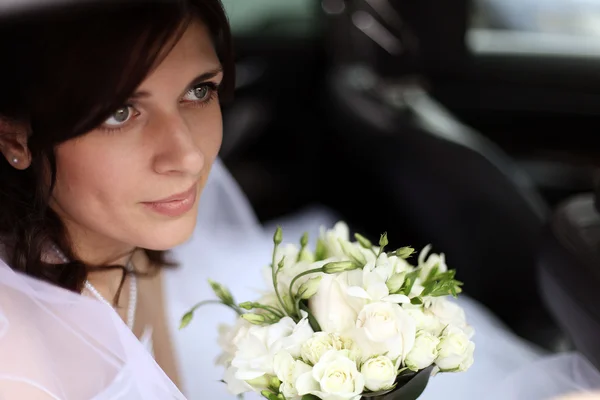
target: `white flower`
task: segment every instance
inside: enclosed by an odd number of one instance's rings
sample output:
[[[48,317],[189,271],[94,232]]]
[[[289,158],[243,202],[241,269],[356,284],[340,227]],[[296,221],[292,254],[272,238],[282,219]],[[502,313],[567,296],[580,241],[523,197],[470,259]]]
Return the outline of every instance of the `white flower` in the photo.
[[[339,336],[333,333],[317,332],[308,340],[302,344],[301,351],[301,356],[304,361],[313,365],[317,364],[323,354],[324,354],[330,350],[341,350],[343,347],[343,343]]]
[[[434,362],[438,355],[438,346],[440,343],[440,339],[425,331],[421,331],[417,335],[413,349],[408,354],[405,361],[405,365],[412,371],[418,371],[427,368]]]
[[[377,302],[384,301],[394,303],[408,303],[411,301],[407,296],[398,294],[390,294],[386,282],[393,273],[393,269],[386,265],[375,267],[371,264],[368,264],[364,267],[363,272],[362,287],[358,286],[353,286],[348,289],[347,293],[351,296],[367,300],[371,302]]]
[[[438,356],[435,362],[442,372],[460,372],[468,370],[474,362],[473,356],[475,345],[463,330],[457,327],[448,326],[444,331],[438,346]]]
[[[237,350],[231,364],[237,368],[236,374],[236,378],[246,381],[258,378],[266,374],[274,376],[273,361],[274,355],[281,350],[286,350],[295,357],[299,356],[301,344],[312,336],[312,330],[306,317],[297,324],[291,318],[287,317],[274,324],[263,326],[253,326],[245,331],[243,336],[238,339],[237,346]]]
[[[228,390],[231,394],[237,396],[243,393],[255,390],[246,382],[240,379],[236,378],[237,368],[229,366],[225,371],[223,378]]]
[[[358,370],[355,362],[348,358],[348,352],[344,350],[337,351],[331,350],[324,354],[318,363],[313,367],[312,371],[301,375],[296,382],[297,391],[300,396],[311,394],[316,396],[323,400],[359,400],[364,389],[364,378]]]
[[[347,292],[349,280],[356,276],[355,272],[362,274],[361,270],[346,272],[337,275],[324,275],[320,283],[319,291],[309,300],[309,308],[324,332],[342,334],[355,326],[357,315],[365,303],[365,300],[349,296]]]
[[[344,251],[341,243],[350,243],[349,232],[349,228],[345,223],[340,221],[334,225],[333,229],[327,230],[322,227],[320,237],[324,244],[326,249],[327,258],[335,257],[347,259]]]
[[[366,361],[361,368],[361,372],[365,380],[365,387],[371,391],[377,391],[390,389],[394,384],[396,380],[398,369],[388,357],[384,356],[377,356],[379,357],[372,358]]]
[[[461,307],[454,302],[449,300],[445,297],[434,297],[429,300],[430,304],[426,311],[428,311],[437,318],[443,327],[450,325],[460,328],[466,333],[470,339],[473,335],[473,329],[467,324],[465,312],[462,307]]]
[[[237,343],[240,337],[244,335],[247,330],[251,328],[252,325],[243,319],[238,317],[234,326],[223,324],[218,327],[219,334],[218,339],[218,343],[222,350],[222,352],[215,361],[215,364],[225,366],[229,366],[234,357],[237,350]]]
[[[363,355],[363,359],[376,355],[385,354],[390,358],[395,359],[399,357],[403,360],[408,353],[413,347],[416,333],[416,328],[414,320],[397,304],[386,302],[377,302],[368,304],[362,309],[357,318],[354,336],[358,346],[361,350]]]
[[[442,273],[447,272],[448,268],[445,261],[445,255],[432,253],[427,257],[431,249],[431,245],[427,245],[420,253],[418,259],[418,265],[421,269],[420,278],[423,282],[426,280],[430,272],[437,266],[437,272]]]
[[[291,400],[299,395],[296,387],[296,383],[299,377],[304,374],[312,372],[312,368],[301,360],[295,360],[287,351],[283,351],[276,354],[274,360],[274,369],[277,376],[281,383],[279,390],[285,397],[287,399]]]
[[[440,335],[442,331],[445,327],[440,321],[432,312],[427,309],[420,306],[408,305],[404,307],[405,312],[411,317],[412,317],[416,324],[416,331],[424,331],[430,333],[436,337]]]

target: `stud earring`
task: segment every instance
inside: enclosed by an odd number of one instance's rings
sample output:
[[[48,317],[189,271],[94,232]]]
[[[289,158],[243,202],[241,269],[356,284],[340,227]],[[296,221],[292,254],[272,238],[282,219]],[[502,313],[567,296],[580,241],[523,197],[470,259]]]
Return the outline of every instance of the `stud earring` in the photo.
[[[19,160],[17,157],[14,157],[12,160],[13,163],[16,164],[20,161]]]

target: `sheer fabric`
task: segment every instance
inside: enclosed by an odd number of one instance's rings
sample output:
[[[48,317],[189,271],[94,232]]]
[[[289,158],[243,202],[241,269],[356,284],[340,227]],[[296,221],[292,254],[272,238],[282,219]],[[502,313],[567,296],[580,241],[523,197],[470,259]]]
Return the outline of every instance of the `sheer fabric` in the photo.
[[[0,261],[0,399],[5,400],[51,399],[70,400],[92,399],[99,400],[185,399],[183,396],[157,365],[149,353],[114,312],[107,306],[93,299],[87,298],[13,272],[5,263]]]

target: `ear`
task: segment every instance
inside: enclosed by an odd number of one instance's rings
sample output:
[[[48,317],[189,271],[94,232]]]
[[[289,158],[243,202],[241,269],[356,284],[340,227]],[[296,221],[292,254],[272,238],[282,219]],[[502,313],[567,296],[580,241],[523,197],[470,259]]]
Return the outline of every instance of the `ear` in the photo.
[[[27,169],[31,164],[31,154],[28,147],[28,143],[29,129],[27,124],[16,121],[0,116],[0,151],[7,160],[14,168],[21,170]]]

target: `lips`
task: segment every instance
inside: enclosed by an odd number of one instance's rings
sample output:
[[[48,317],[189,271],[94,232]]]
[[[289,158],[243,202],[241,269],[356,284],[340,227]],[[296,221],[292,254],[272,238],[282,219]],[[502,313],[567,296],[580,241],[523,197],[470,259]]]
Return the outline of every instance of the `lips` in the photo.
[[[177,217],[186,213],[192,209],[196,201],[198,185],[194,184],[190,189],[185,192],[181,193],[153,202],[147,202],[141,203],[148,209],[159,214],[171,217]]]

